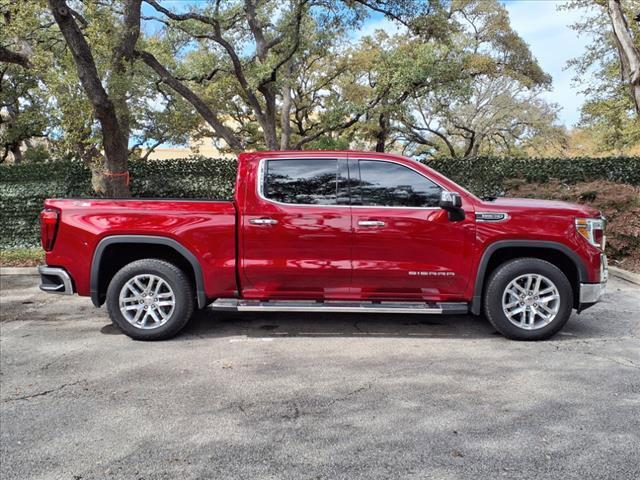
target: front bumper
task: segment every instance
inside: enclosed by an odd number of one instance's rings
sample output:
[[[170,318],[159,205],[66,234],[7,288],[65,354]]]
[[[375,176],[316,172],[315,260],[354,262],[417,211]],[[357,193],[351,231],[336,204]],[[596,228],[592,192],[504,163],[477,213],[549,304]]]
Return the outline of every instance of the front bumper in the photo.
[[[581,304],[593,304],[599,302],[606,293],[606,282],[601,283],[592,284],[582,283],[580,285],[580,295],[579,300]]]
[[[600,269],[600,283],[580,283],[579,302],[579,306],[578,310],[579,312],[600,301],[601,301],[606,292],[606,285],[608,278],[608,264],[606,255],[602,254],[601,256]]]
[[[73,284],[70,276],[64,269],[55,267],[49,267],[45,265],[38,267],[38,271],[41,277],[41,283],[39,287],[42,291],[49,293],[62,294],[70,295],[74,293]]]

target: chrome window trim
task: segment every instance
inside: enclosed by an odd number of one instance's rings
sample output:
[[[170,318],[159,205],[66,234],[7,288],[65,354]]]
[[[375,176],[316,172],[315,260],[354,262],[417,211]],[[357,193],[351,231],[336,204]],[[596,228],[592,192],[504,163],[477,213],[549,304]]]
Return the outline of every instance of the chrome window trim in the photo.
[[[267,198],[264,194],[263,188],[266,162],[272,160],[291,160],[310,159],[339,160],[343,157],[321,157],[295,156],[296,155],[285,158],[262,158],[259,163],[258,168],[258,180],[256,188],[257,194],[259,198],[267,202],[278,205],[289,206],[328,208],[373,208],[396,209],[440,210],[442,207],[409,207],[399,206],[351,205],[305,204],[296,204],[281,202]],[[424,175],[423,173],[412,167],[393,160],[357,157],[353,159],[358,161],[363,160],[384,162],[397,164],[412,170],[426,179],[435,184],[443,190],[449,191],[437,182]],[[344,157],[347,160],[352,158]]]
[[[321,160],[336,160],[337,166],[340,159],[336,157],[314,157],[310,158],[307,156],[293,156],[286,158],[264,158],[260,160],[258,168],[258,180],[256,188],[258,197],[265,201],[273,204],[286,206],[315,207],[320,207],[325,208],[330,207],[345,208],[350,208],[351,205],[314,204],[290,203],[282,202],[268,198],[264,193],[265,169],[266,162],[272,160],[307,160],[305,159],[314,160],[316,159]]]

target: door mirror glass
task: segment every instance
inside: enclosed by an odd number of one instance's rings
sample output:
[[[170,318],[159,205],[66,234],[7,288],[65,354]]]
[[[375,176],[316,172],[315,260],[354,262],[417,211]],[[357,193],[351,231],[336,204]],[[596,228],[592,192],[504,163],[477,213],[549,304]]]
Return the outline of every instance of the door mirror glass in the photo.
[[[451,210],[460,209],[462,206],[462,202],[461,197],[458,193],[449,191],[442,191],[441,194],[439,204],[440,207],[446,210]]]

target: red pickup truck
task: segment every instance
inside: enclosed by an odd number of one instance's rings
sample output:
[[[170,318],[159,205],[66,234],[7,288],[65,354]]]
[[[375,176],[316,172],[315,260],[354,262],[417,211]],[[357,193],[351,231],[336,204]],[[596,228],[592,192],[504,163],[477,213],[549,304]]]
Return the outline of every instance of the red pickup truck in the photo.
[[[180,332],[196,308],[240,311],[417,313],[422,314],[482,314],[503,334],[511,339],[534,340],[549,338],[561,329],[575,308],[578,312],[599,301],[604,293],[607,276],[604,229],[605,223],[600,212],[590,207],[551,201],[505,198],[483,200],[423,164],[397,155],[349,151],[248,152],[239,155],[234,201],[118,199],[48,199],[40,217],[47,266],[40,267],[42,291],[90,296],[95,307],[105,303],[112,321],[131,338],[142,340],[166,339]]]

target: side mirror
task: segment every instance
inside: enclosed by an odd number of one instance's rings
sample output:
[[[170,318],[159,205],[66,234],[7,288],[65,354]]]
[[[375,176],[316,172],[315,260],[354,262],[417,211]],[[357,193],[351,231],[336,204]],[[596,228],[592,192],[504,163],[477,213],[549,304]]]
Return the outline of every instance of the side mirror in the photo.
[[[439,203],[439,207],[449,211],[460,209],[462,206],[462,202],[461,197],[458,193],[449,191],[442,191]]]
[[[447,211],[449,220],[455,222],[464,220],[465,216],[464,211],[462,208],[462,200],[460,194],[455,192],[447,191],[442,191],[439,203],[439,207]]]

